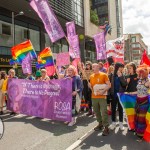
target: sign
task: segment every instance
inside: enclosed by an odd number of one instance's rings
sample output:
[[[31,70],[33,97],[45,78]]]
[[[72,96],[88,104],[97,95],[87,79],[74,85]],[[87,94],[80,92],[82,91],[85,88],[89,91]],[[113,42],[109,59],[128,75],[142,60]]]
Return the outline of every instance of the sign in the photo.
[[[8,97],[9,99],[7,105],[8,110],[10,110],[14,112],[23,114],[31,116],[33,116],[55,120],[64,121],[71,121],[72,115],[72,82],[69,78],[67,79],[55,80],[51,80],[47,82],[43,81],[36,81],[17,79],[9,79],[8,84]]]
[[[10,65],[9,62],[11,58],[11,56],[5,55],[0,55],[0,65]]]
[[[70,56],[68,52],[63,52],[65,53],[61,53],[57,54],[56,61],[56,65],[59,66],[63,66],[71,64],[70,63]]]

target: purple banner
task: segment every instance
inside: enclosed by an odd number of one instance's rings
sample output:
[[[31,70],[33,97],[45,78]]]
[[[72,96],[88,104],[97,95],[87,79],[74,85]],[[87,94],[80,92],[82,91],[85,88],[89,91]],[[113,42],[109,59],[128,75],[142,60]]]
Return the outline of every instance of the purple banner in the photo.
[[[32,57],[30,53],[28,53],[26,57],[23,59],[22,64],[22,69],[24,74],[32,74],[32,69],[31,62],[33,58]]]
[[[97,60],[102,60],[106,59],[106,48],[105,33],[103,32],[100,33],[94,36],[95,45],[96,45],[97,56]]]
[[[54,42],[64,37],[65,35],[64,31],[63,30],[54,13],[52,9],[47,0],[32,0],[30,3],[30,4],[32,7],[37,13],[43,22],[46,30],[52,42]]]
[[[80,54],[79,41],[78,35],[76,35],[74,36],[68,37],[68,40],[70,45],[69,49],[69,53],[72,58],[80,58]]]
[[[76,35],[75,24],[75,22],[73,20],[72,22],[68,22],[66,23],[67,33],[67,37],[74,36]]]
[[[51,80],[46,82],[42,81],[35,81],[19,79],[9,79],[8,84],[8,95],[9,101],[8,99],[7,107],[8,109],[17,113],[25,114],[26,115],[33,116],[55,120],[64,121],[71,121],[72,113],[72,83],[71,79],[67,78],[69,79],[55,80]]]

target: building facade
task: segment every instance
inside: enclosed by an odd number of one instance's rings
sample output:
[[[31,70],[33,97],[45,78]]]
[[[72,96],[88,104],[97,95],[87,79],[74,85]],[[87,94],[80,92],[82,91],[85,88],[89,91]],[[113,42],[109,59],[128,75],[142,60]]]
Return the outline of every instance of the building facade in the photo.
[[[0,37],[1,35],[0,42],[0,69],[3,70],[7,70],[11,67],[9,64],[9,60],[11,57],[11,50],[10,50],[13,45],[13,34],[12,36],[13,31],[12,22],[12,12],[14,12],[15,16],[15,44],[18,44],[25,41],[25,40],[30,39],[37,53],[38,53],[47,46],[50,46],[54,54],[57,53],[62,52],[66,52],[70,49],[69,48],[68,44],[65,38],[61,39],[54,43],[51,43],[51,42],[48,35],[45,30],[45,29],[41,20],[36,13],[31,7],[29,4],[29,0],[11,0],[3,1],[5,0],[0,0]],[[49,0],[50,3],[63,29],[66,34],[66,28],[65,24],[70,21],[75,20],[77,34],[83,34],[84,36],[84,21],[83,4],[83,0]],[[80,41],[81,54],[81,58],[85,59],[84,58],[83,47],[84,49],[84,42]],[[17,14],[23,10],[24,14],[25,15],[19,15]]]
[[[99,25],[104,25],[105,23],[105,21],[109,21],[110,26],[111,24],[112,30],[111,35],[107,34],[106,37],[106,41],[115,39],[118,37],[123,36],[122,23],[122,7],[121,0],[84,0],[84,13],[85,23],[84,21],[85,29],[85,50],[84,54],[85,56],[85,60],[90,60],[94,62],[96,62],[96,53],[95,44],[93,40],[93,36],[98,33],[101,32],[101,29],[97,26],[91,22],[90,17],[90,9],[96,10],[97,13],[99,18]]]
[[[126,63],[130,62],[134,62],[138,65],[140,62],[142,54],[144,50],[148,51],[148,46],[144,43],[142,39],[143,39],[142,35],[139,33],[135,34],[126,34],[124,35],[125,39],[125,61]]]
[[[100,25],[104,25],[106,20],[107,21],[108,21],[112,28],[112,31],[111,36],[108,36],[107,39],[108,40],[123,36],[123,28],[122,11],[122,0],[92,0],[92,9],[96,10],[97,14],[98,14],[99,20]]]

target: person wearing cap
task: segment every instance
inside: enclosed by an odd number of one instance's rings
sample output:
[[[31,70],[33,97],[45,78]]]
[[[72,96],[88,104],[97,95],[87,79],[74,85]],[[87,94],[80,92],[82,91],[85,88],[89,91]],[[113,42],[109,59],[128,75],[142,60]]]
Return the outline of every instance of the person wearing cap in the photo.
[[[39,81],[41,80],[41,72],[42,71],[38,70],[36,72],[36,80]]]
[[[111,77],[110,79],[111,85],[110,93],[112,98],[111,106],[112,112],[112,124],[110,125],[110,129],[113,130],[116,128],[116,108],[118,105],[119,117],[119,124],[120,130],[124,130],[123,123],[123,109],[120,103],[118,98],[117,93],[122,92],[120,93],[125,92],[127,84],[127,82],[124,75],[123,74],[124,65],[122,63],[118,63],[118,61],[115,65],[114,73]]]
[[[49,81],[50,79],[47,74],[47,73],[46,69],[41,69],[41,80],[44,81]]]

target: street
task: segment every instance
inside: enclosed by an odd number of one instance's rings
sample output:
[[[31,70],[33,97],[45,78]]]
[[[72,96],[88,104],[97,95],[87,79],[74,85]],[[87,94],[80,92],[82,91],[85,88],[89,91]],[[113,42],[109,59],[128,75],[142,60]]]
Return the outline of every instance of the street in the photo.
[[[13,117],[7,113],[2,117],[4,122],[5,128],[4,136],[0,141],[0,150],[43,150],[63,150],[68,149],[66,150],[74,149],[78,150],[82,149],[87,150],[85,149],[97,150],[95,149],[106,150],[150,150],[150,144],[145,142],[139,143],[136,140],[136,136],[129,132],[127,134],[127,126],[125,123],[125,131],[120,131],[118,126],[115,131],[110,131],[110,135],[106,137],[101,136],[101,132],[93,131],[93,127],[97,125],[95,118],[91,117],[87,117],[82,113],[77,120],[77,124],[75,126],[71,127],[66,126],[63,122],[54,121],[50,120],[33,117],[25,116],[20,114]]]

